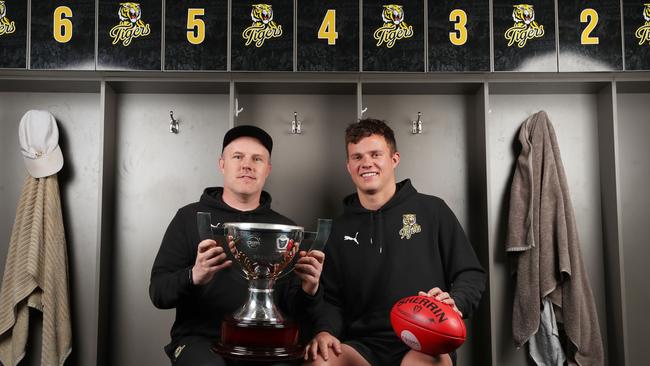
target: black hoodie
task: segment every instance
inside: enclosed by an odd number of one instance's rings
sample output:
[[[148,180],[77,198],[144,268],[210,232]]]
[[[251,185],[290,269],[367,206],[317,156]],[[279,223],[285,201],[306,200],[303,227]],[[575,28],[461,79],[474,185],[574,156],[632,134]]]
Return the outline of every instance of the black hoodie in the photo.
[[[176,318],[171,330],[172,343],[167,347],[168,351],[179,338],[186,336],[203,336],[215,341],[219,337],[221,321],[225,315],[231,314],[247,300],[247,282],[233,265],[216,273],[212,281],[202,287],[190,284],[189,271],[195,262],[199,238],[196,213],[202,211],[211,213],[213,224],[227,222],[246,222],[269,223],[295,225],[293,221],[270,209],[271,197],[267,192],[262,192],[259,207],[251,211],[240,211],[229,206],[222,200],[223,187],[206,188],[198,202],[190,204],[178,210],[168,227],[153,265],[149,290],[151,300],[156,307],[163,309],[176,308]],[[316,298],[306,294],[301,290],[298,278],[292,273],[276,283],[274,294],[277,304],[285,314],[297,315],[295,309],[300,309],[307,305],[304,301],[316,301]]]
[[[345,340],[361,336],[376,335],[386,335],[398,341],[391,328],[389,312],[393,305],[398,299],[437,287],[450,293],[464,317],[469,317],[478,305],[485,285],[485,274],[455,215],[442,199],[418,193],[408,179],[397,184],[396,193],[384,206],[375,211],[362,208],[357,193],[346,197],[344,201],[344,214],[334,221],[333,228],[325,249],[326,258],[321,279],[326,302],[321,309],[321,319],[316,326],[316,331],[326,331]]]

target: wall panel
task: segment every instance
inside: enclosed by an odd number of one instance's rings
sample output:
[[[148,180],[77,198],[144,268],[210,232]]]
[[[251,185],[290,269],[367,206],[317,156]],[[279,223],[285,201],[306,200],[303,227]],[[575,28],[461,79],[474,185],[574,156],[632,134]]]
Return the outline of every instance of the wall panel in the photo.
[[[111,272],[105,273],[113,278],[111,313],[111,365],[161,365],[170,363],[162,349],[170,340],[169,334],[176,311],[155,309],[149,298],[148,289],[152,265],[164,233],[176,210],[185,205],[198,200],[205,187],[222,185],[222,179],[218,171],[218,155],[221,151],[221,141],[228,126],[227,115],[228,96],[219,94],[117,94],[115,165],[115,205],[114,258]],[[176,134],[169,133],[170,109],[180,122],[180,132]]]
[[[345,167],[345,155],[344,132],[347,125],[355,121],[356,109],[354,90],[351,86],[348,94],[303,94],[239,93],[239,106],[245,108],[234,124],[253,124],[265,129],[274,137],[274,145],[272,157],[273,168],[265,188],[273,197],[272,207],[277,211],[289,217],[308,230],[316,230],[317,218],[336,218],[342,211],[342,200],[344,196],[353,192],[354,188]],[[291,134],[291,122],[294,118],[294,110],[302,124],[302,134]]]
[[[648,260],[650,260],[650,248],[647,244],[647,239],[650,235],[648,220],[650,213],[650,195],[647,188],[650,184],[650,166],[647,159],[650,153],[647,142],[650,137],[650,127],[647,116],[646,107],[650,100],[650,95],[647,91],[643,93],[621,93],[617,94],[618,114],[618,143],[619,149],[622,232],[623,272],[627,291],[625,294],[627,322],[627,354],[631,364],[650,364],[650,356],[646,350],[645,334],[650,326],[650,321],[646,315],[647,304],[650,303],[650,293],[647,289]]]
[[[0,238],[2,245],[0,252],[0,271],[4,272],[4,266],[19,196],[27,173],[24,167],[18,137],[19,122],[24,113],[31,109],[48,110],[55,116],[59,130],[59,142],[64,158],[64,165],[59,174],[63,216],[68,252],[68,262],[73,334],[73,350],[72,359],[79,364],[93,364],[95,359],[97,322],[96,283],[98,273],[96,260],[97,238],[98,187],[99,125],[99,93],[75,93],[1,92],[0,97],[1,150],[3,158],[0,162],[0,199],[2,206],[0,213]],[[31,354],[30,362],[39,363],[40,342],[33,349],[37,354]]]
[[[598,118],[597,94],[589,92],[566,94],[560,89],[556,94],[516,94],[520,85],[512,84],[508,89],[515,93],[490,94],[488,122],[488,155],[490,193],[490,249],[494,261],[491,284],[492,296],[491,300],[493,312],[492,334],[496,356],[496,363],[500,365],[522,365],[528,362],[526,349],[515,350],[512,339],[512,306],[514,282],[510,276],[511,270],[505,251],[510,190],[515,161],[521,149],[518,139],[518,132],[521,125],[530,115],[541,110],[546,111],[555,129],[566,174],[577,225],[583,261],[593,291],[605,350],[607,346],[607,310],[605,304],[603,241],[600,198],[601,194],[599,171]]]

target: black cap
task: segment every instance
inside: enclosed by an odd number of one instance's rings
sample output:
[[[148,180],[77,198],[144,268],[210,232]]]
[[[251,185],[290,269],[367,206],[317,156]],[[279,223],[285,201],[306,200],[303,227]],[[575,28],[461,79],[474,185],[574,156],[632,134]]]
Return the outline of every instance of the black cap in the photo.
[[[247,125],[242,125],[231,128],[224,136],[222,148],[222,152],[228,144],[229,144],[234,140],[241,137],[252,137],[257,139],[269,152],[271,154],[273,143],[271,136],[267,132],[260,128],[255,126]]]

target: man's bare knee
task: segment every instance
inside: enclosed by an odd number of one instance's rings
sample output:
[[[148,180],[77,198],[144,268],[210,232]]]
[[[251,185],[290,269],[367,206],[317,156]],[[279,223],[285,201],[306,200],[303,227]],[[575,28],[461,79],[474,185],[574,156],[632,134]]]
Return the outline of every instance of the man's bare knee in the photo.
[[[450,355],[446,354],[435,356],[428,355],[423,353],[412,350],[409,350],[403,358],[401,362],[401,366],[453,366]]]
[[[341,347],[342,353],[338,356],[330,348],[328,355],[328,359],[327,361],[323,359],[320,353],[317,356],[315,360],[310,360],[304,363],[303,366],[371,366],[354,348],[346,344],[342,344]]]
[[[318,355],[315,360],[310,360],[306,361],[301,365],[306,366],[330,366],[329,362],[324,360],[320,355]]]

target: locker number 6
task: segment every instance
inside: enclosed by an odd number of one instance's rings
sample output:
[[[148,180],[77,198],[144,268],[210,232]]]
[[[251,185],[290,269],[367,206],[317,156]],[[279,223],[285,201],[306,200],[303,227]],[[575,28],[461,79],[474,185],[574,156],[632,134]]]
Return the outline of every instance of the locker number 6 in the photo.
[[[59,6],[54,10],[53,17],[53,36],[56,41],[60,43],[66,43],[70,41],[72,37],[73,29],[73,25],[70,19],[71,19],[73,14],[71,9],[66,6]]]

